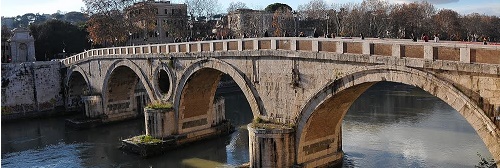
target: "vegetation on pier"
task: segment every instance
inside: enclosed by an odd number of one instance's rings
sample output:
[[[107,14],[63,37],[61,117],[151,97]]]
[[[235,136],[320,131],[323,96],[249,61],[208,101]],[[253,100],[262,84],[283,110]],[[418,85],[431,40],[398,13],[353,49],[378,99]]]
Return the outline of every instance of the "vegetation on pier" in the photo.
[[[151,109],[171,109],[173,108],[173,104],[170,102],[153,102],[151,103],[146,106],[146,108]]]
[[[133,143],[140,143],[151,144],[158,143],[162,142],[162,140],[155,138],[149,135],[139,135],[141,136],[137,136],[130,139]]]

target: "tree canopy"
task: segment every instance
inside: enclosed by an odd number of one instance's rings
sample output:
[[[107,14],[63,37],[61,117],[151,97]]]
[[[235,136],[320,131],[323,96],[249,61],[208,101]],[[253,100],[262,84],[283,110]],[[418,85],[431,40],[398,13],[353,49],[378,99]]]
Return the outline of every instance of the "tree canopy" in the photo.
[[[94,44],[100,44],[104,46],[114,46],[126,42],[129,37],[129,32],[132,31],[132,20],[128,19],[125,14],[124,9],[132,5],[137,1],[133,0],[82,0],[85,4],[85,13],[89,16],[89,20],[87,22],[87,30],[89,33],[90,38]],[[146,14],[143,11],[142,14]]]
[[[84,51],[85,49],[89,49],[90,45],[87,39],[87,33],[84,27],[80,27],[73,25],[68,22],[57,20],[51,20],[41,24],[33,24],[29,27],[35,40],[35,51],[36,59],[40,61],[49,60],[58,58],[57,54],[65,52],[69,54],[74,53],[78,53]]]
[[[289,5],[281,3],[274,3],[269,5],[265,8],[265,12],[266,11],[273,13],[277,10],[281,9],[284,10],[292,11],[292,9]]]

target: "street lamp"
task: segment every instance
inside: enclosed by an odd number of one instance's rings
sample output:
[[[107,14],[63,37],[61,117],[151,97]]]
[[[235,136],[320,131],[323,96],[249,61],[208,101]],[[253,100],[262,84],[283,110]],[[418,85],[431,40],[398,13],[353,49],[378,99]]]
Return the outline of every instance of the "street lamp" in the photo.
[[[326,35],[330,34],[329,33],[329,29],[328,31],[329,27],[328,29],[329,23],[329,14],[327,11],[326,16],[327,23],[326,26]]]
[[[190,37],[194,36],[193,35],[192,29],[193,27],[193,23],[190,22],[190,26],[189,24],[190,30]]]
[[[340,28],[340,20],[342,19],[340,19],[338,14],[343,10],[341,8],[341,11],[337,12],[338,11],[334,10],[333,11],[335,15],[336,23],[336,28],[337,28],[336,32],[336,36],[339,36]]]
[[[89,39],[91,44],[90,49],[93,49],[93,40],[91,38]]]
[[[129,46],[133,45],[132,44],[132,33],[130,32],[128,32],[129,38],[129,44],[130,42]]]
[[[160,35],[159,31],[155,31],[155,34],[157,38],[157,44],[158,44],[162,43],[160,42],[161,40],[160,39]]]
[[[65,53],[65,48],[63,48],[62,51],[63,58],[67,58],[66,51]]]
[[[190,39],[192,37],[193,33],[192,34],[193,22],[194,20],[193,13],[190,12],[189,29],[190,27]]]
[[[294,36],[297,36],[297,15],[298,15],[296,11],[295,11],[291,14],[293,14],[294,20]]]

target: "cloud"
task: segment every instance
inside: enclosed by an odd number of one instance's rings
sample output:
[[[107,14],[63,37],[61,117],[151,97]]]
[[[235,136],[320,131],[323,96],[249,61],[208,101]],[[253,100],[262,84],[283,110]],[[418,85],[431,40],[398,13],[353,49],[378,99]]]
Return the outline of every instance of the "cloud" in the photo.
[[[485,4],[481,4],[473,5],[462,6],[454,8],[452,9],[454,10],[461,14],[465,14],[465,15],[473,13],[476,13],[490,15],[498,16],[500,17],[500,8],[500,4],[498,3],[494,3],[490,4],[489,3]]]

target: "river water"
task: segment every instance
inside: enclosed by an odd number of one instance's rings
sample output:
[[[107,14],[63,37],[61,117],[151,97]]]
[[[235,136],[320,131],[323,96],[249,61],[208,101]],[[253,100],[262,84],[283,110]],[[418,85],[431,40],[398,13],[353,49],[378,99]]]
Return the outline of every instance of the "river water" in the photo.
[[[477,134],[461,115],[445,103],[421,90],[410,86],[388,83],[380,83],[375,85],[362,95],[353,105],[345,117],[343,124],[343,149],[345,153],[344,167],[472,167],[479,162],[478,153],[487,159],[492,157]],[[247,123],[251,122],[252,116],[249,106],[241,92],[221,95],[226,98],[226,117],[237,127],[237,131],[230,135],[197,143],[172,151],[160,156],[145,159],[119,150],[120,140],[144,133],[144,122],[140,119],[123,122],[90,129],[78,130],[66,127],[64,123],[64,117],[59,117],[47,119],[36,119],[2,123],[1,132],[1,166],[6,168],[15,167],[25,168],[32,167],[147,167],[232,167],[249,161],[248,144],[248,133],[245,128]]]

